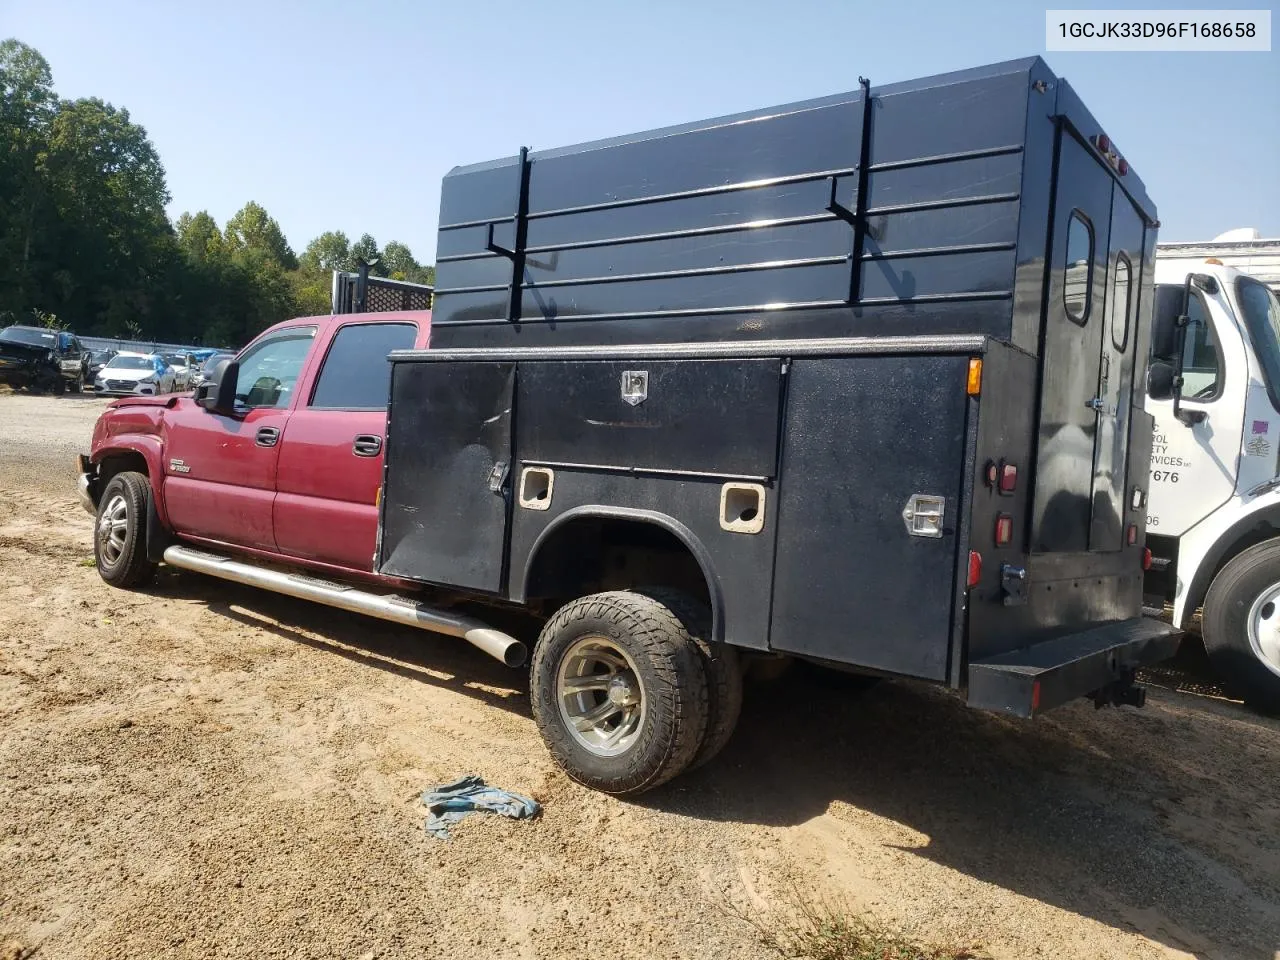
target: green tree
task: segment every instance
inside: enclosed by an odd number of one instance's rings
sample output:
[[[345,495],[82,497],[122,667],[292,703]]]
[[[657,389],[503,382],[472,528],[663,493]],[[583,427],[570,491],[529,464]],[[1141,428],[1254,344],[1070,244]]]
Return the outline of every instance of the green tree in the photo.
[[[116,327],[131,318],[151,333],[163,315],[156,308],[160,290],[158,282],[173,254],[173,233],[163,208],[169,198],[161,162],[144,129],[131,121],[129,113],[95,98],[60,102],[49,128],[43,169],[47,178],[46,190],[54,216],[43,232],[45,260],[55,263],[40,292],[44,302],[36,305],[71,319],[80,329],[97,325]]]
[[[369,234],[365,232],[351,248],[351,256],[353,265],[357,266],[361,260],[373,264],[370,271],[373,275],[385,276],[386,272],[381,260],[381,253],[374,238]]]
[[[12,38],[0,42],[0,311],[17,315],[28,310],[38,265],[33,262],[33,255],[39,258],[39,234],[48,218],[45,178],[42,169],[47,131],[57,107],[49,64],[36,50]]]
[[[248,251],[256,251],[275,261],[282,269],[289,270],[296,269],[298,265],[296,257],[277,221],[258,203],[250,201],[227,222],[224,234],[225,244],[233,256]]]
[[[327,231],[314,239],[309,243],[300,259],[303,268],[328,273],[335,270],[348,271],[354,267],[350,242],[346,234],[340,231]]]
[[[186,256],[195,261],[204,262],[224,256],[226,251],[222,233],[213,217],[206,210],[193,214],[186,212],[179,216],[175,224],[178,246]]]

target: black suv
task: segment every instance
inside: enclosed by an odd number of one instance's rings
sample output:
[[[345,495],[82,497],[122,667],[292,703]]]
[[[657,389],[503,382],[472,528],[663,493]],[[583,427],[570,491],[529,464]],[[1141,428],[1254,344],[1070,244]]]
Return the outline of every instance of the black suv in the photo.
[[[88,354],[74,334],[64,331],[17,325],[0,330],[0,382],[37,391],[83,391],[87,376]]]

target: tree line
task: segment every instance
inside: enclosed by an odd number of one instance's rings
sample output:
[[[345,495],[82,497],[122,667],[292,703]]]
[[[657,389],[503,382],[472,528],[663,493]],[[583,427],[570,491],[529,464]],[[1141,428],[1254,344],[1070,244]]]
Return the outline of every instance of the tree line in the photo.
[[[164,208],[170,199],[162,163],[145,130],[124,110],[97,98],[63,99],[54,94],[50,65],[39,52],[15,39],[0,41],[0,324],[29,323],[67,327],[83,334],[189,343],[240,345],[271,324],[292,316],[329,313],[332,270],[354,269],[359,260],[376,261],[371,273],[416,282],[433,282],[434,268],[418,263],[406,245],[393,241],[380,248],[368,233],[353,242],[339,230],[322,233],[296,255],[277,222],[260,204],[250,201],[221,227],[208,212],[184,213],[171,223]]]

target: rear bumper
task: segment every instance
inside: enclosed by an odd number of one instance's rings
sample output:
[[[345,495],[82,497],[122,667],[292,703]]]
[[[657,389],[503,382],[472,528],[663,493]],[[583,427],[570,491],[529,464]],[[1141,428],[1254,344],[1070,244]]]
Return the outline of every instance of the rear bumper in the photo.
[[[87,456],[78,455],[77,495],[82,505],[91,515],[96,515],[97,510],[96,499],[96,485],[97,481],[96,472]]]
[[[1105,624],[1082,632],[1063,636],[969,665],[968,705],[979,708],[1029,718],[1071,700],[1129,681],[1135,668],[1164,660],[1176,653],[1180,632],[1170,624],[1142,616],[1129,620]]]

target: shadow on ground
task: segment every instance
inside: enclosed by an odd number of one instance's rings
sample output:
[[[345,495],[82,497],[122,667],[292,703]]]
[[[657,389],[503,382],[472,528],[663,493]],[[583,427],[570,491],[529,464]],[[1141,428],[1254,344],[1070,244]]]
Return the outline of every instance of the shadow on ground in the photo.
[[[735,738],[716,761],[634,801],[646,807],[712,821],[794,827],[845,805],[902,823],[930,838],[912,854],[1005,889],[1199,956],[1274,960],[1280,939],[1280,838],[1259,834],[1257,860],[1233,859],[1209,836],[1203,843],[1171,829],[1166,811],[1192,799],[1214,806],[1216,789],[1226,796],[1228,784],[1211,771],[1199,771],[1192,742],[1216,744],[1231,756],[1230,801],[1222,804],[1228,834],[1248,847],[1251,810],[1275,810],[1280,724],[1226,702],[1165,692],[1146,712],[1126,709],[1098,712],[1078,703],[1034,724],[975,712],[947,691],[888,681],[869,690],[805,668],[749,692]],[[528,719],[528,673],[506,668],[463,642],[208,578],[162,570],[155,592],[203,601],[213,614],[367,666],[467,695]],[[537,626],[501,625],[531,643]]]
[[[462,640],[395,624],[234,583],[161,566],[151,593],[202,602],[212,614],[236,623],[260,629],[291,642],[330,653],[364,666],[439,688],[455,691],[526,718],[530,717],[527,671],[510,669]]]
[[[1144,714],[1128,708],[1093,714],[1093,707],[1075,704],[1059,716],[1031,724],[971,711],[950,693],[911,684],[883,683],[865,692],[795,670],[765,695],[749,697],[736,736],[719,760],[639,800],[656,808],[705,819],[786,826],[800,825],[842,803],[899,822],[930,838],[912,853],[980,880],[1198,955],[1221,957],[1220,945],[1232,944],[1231,956],[1274,960],[1280,939],[1280,843],[1275,836],[1257,838],[1267,847],[1250,866],[1222,858],[1210,842],[1194,843],[1170,830],[1163,811],[1182,804],[1186,792],[1223,789],[1223,813],[1235,817],[1246,847],[1252,814],[1237,805],[1274,805],[1279,725],[1227,704],[1236,731],[1255,726],[1269,734],[1266,748],[1245,739],[1221,742],[1222,750],[1241,751],[1227,802],[1225,785],[1202,779],[1190,786],[1182,774],[1195,757],[1180,758],[1182,725],[1158,714],[1155,706]],[[1216,725],[1222,715],[1206,712],[1202,722]],[[1179,697],[1193,713],[1201,705]]]

